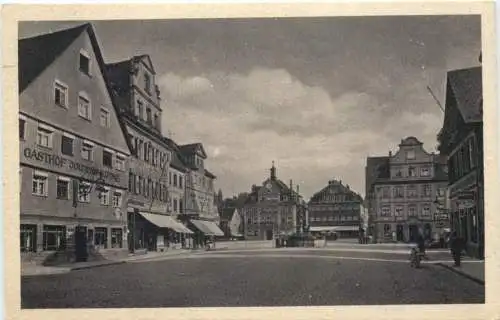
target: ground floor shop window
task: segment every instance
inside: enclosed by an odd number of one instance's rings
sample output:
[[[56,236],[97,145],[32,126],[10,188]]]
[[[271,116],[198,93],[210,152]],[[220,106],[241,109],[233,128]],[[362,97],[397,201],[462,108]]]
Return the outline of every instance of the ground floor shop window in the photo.
[[[37,226],[35,225],[22,224],[20,227],[20,242],[21,252],[36,252],[36,234]]]
[[[43,251],[54,251],[59,249],[63,247],[65,242],[66,230],[65,226],[43,225]]]
[[[96,227],[94,233],[95,231],[95,236],[94,245],[97,247],[106,249],[107,247],[107,228],[100,228]]]
[[[123,232],[121,228],[115,228],[111,229],[111,247],[114,248],[122,248],[122,236]]]

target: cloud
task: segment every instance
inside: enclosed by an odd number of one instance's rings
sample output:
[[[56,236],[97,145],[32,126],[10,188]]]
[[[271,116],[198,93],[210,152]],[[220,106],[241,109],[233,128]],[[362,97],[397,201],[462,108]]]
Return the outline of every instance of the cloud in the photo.
[[[364,92],[348,91],[333,99],[323,87],[306,85],[285,70],[257,68],[246,74],[222,74],[217,72],[193,77],[184,77],[171,73],[160,78],[160,84],[165,103],[164,127],[175,133],[174,139],[181,143],[201,141],[209,153],[208,165],[218,177],[218,186],[232,193],[248,191],[252,184],[258,184],[267,178],[271,161],[276,161],[280,178],[287,183],[290,178],[302,184],[301,191],[308,196],[322,188],[331,177],[340,177],[360,193],[364,190],[364,165],[368,155],[386,155],[391,145],[398,143],[407,131],[422,139],[422,134],[435,137],[436,128],[441,124],[434,114],[428,113],[414,114],[408,111],[390,115],[380,112],[390,106],[379,103],[378,97]]]

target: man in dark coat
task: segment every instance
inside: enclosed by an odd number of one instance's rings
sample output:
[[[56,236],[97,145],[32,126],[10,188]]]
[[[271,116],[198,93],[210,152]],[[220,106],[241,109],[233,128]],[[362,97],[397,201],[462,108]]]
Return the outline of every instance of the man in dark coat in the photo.
[[[455,231],[451,234],[450,239],[450,245],[451,253],[453,257],[454,261],[456,267],[459,267],[461,264],[461,256],[465,246],[464,239],[458,235],[456,231]]]

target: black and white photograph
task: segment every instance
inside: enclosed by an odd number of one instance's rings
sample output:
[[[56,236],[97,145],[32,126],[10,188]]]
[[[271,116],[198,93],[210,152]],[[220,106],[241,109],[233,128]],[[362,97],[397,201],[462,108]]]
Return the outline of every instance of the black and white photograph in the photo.
[[[46,309],[161,308],[400,306],[409,305],[485,305],[485,278],[487,211],[491,191],[484,174],[487,158],[496,159],[496,147],[485,132],[483,110],[486,82],[483,61],[495,54],[484,49],[484,17],[481,13],[293,16],[169,18],[79,19],[17,20],[17,85],[16,128],[11,128],[11,142],[19,143],[18,173],[18,223],[10,232],[20,245],[6,249],[19,257],[20,310]],[[496,109],[495,100],[485,99],[484,110]],[[489,128],[498,120],[490,117]]]

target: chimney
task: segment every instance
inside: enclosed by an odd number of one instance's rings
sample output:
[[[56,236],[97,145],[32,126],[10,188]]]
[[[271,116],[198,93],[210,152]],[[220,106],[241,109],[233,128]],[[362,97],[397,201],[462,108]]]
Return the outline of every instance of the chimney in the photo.
[[[297,184],[296,189],[297,194],[299,194],[299,184],[298,186]]]
[[[289,186],[291,191],[293,191],[293,182],[291,178],[290,181],[290,186]]]
[[[389,157],[392,157],[392,151],[389,151]]]
[[[271,180],[276,180],[276,169],[274,165],[274,161],[272,161],[272,168],[270,170],[270,176]]]
[[[350,188],[348,184],[347,183],[346,187],[349,191],[350,189]]]
[[[480,54],[478,59],[480,64],[482,64],[482,51],[481,49]]]

